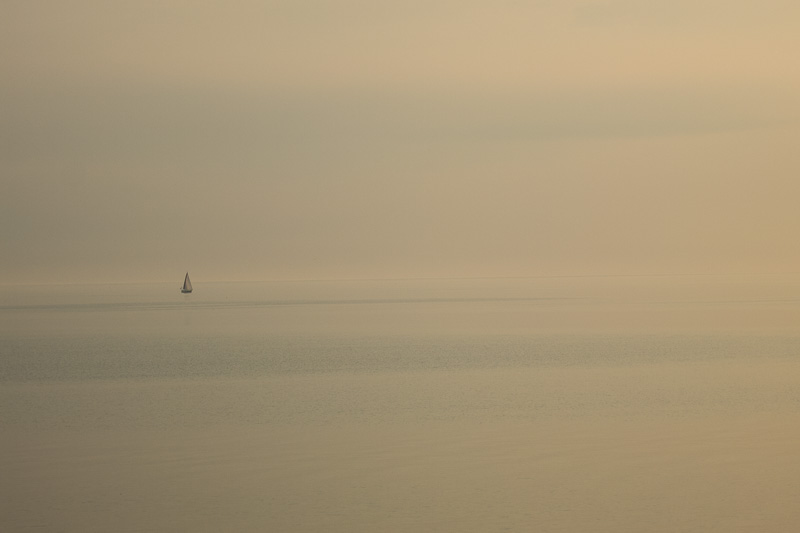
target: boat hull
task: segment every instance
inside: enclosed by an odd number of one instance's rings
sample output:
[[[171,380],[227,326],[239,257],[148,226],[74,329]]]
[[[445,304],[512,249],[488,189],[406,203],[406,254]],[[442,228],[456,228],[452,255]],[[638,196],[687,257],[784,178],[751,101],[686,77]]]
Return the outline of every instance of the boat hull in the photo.
[[[187,290],[185,289],[181,289],[181,293],[187,293],[187,294],[192,292],[192,290],[191,289]]]

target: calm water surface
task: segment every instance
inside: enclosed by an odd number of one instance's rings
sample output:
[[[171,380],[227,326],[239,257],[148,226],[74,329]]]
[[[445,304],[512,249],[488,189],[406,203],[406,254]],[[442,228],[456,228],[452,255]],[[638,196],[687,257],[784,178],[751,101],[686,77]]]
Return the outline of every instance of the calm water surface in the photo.
[[[195,293],[181,295],[176,284],[0,287],[0,530],[16,531],[790,531],[800,523],[800,455],[800,276],[708,276],[241,283],[195,283]]]

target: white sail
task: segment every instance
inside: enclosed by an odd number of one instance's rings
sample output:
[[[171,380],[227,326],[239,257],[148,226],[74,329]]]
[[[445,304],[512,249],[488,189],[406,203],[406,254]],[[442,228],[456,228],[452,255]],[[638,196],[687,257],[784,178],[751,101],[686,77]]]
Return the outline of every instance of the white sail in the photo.
[[[192,292],[192,287],[191,282],[189,278],[188,272],[187,271],[185,278],[183,286],[181,290],[181,292],[185,293],[189,293]]]

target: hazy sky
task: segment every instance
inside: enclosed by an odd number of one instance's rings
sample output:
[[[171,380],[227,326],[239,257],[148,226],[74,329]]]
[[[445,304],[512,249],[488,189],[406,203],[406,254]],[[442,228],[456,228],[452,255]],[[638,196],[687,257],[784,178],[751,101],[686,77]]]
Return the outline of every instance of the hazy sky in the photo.
[[[133,2],[4,0],[0,12],[0,283],[39,282],[180,280],[187,269],[195,280],[460,276],[503,276],[800,271],[800,3],[793,0],[529,0],[433,0],[141,1]]]

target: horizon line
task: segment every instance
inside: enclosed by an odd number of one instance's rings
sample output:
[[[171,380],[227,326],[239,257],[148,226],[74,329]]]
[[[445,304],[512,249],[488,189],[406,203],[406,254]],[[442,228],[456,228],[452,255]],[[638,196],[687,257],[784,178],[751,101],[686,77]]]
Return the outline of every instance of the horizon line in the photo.
[[[280,278],[258,279],[206,279],[200,278],[200,283],[292,283],[315,282],[359,282],[374,281],[387,282],[410,281],[423,281],[492,280],[555,279],[562,278],[634,278],[701,277],[750,276],[787,275],[800,275],[798,271],[765,272],[767,271],[755,272],[675,273],[623,273],[603,274],[599,273],[585,274],[551,274],[529,275],[461,276],[362,277],[346,278],[341,277],[321,278]],[[77,281],[0,283],[0,287],[29,286],[62,286],[83,285],[88,286],[111,285],[136,285],[170,283],[174,282],[167,280],[129,280],[127,281]]]

